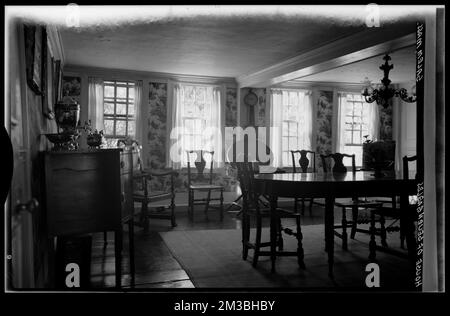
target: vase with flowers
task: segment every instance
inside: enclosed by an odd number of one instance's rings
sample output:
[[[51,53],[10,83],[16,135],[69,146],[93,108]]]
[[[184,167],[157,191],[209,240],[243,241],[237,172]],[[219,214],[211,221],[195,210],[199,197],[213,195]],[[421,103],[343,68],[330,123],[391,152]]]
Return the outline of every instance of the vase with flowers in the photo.
[[[87,134],[87,145],[91,148],[101,148],[99,147],[103,144],[104,138],[103,132],[102,130],[98,131],[93,129],[91,124],[91,120],[87,121],[89,122],[85,122],[84,129]]]

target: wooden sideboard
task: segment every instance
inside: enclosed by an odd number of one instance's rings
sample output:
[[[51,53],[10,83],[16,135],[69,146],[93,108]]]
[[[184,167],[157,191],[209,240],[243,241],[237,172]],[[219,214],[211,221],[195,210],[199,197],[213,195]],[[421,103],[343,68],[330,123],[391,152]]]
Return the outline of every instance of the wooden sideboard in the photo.
[[[130,264],[132,283],[134,279],[134,263],[133,220],[134,207],[133,200],[132,175],[135,156],[130,149],[116,148],[112,149],[93,149],[70,151],[51,151],[44,153],[47,224],[48,233],[50,237],[60,237],[86,234],[98,232],[113,231],[115,235],[115,252],[116,286],[121,287],[121,278],[122,226],[125,222],[129,225],[130,243]]]

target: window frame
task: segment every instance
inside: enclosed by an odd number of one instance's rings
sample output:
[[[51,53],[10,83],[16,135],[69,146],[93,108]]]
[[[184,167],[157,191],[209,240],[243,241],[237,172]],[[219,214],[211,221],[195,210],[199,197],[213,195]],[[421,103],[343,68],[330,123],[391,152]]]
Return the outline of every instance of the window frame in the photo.
[[[129,137],[135,137],[136,133],[136,113],[130,114],[130,107],[134,107],[135,103],[135,96],[130,99],[130,95],[129,91],[136,87],[136,82],[131,80],[126,80],[113,79],[109,80],[104,80],[103,89],[103,103],[106,104],[106,103],[113,104],[113,113],[106,113],[104,105],[103,110],[103,123],[105,126],[105,121],[108,120],[113,122],[113,134],[106,133],[106,128],[103,130],[105,131],[104,135],[106,138],[123,139]],[[125,135],[117,134],[117,122],[125,122]],[[123,87],[126,88],[126,98],[117,98],[117,88]],[[114,97],[106,97],[105,91],[107,86],[113,87],[114,91]],[[117,104],[125,104],[125,114],[117,114]],[[134,134],[129,134],[129,123],[130,121],[134,123]],[[134,108],[134,113],[136,110]]]
[[[354,99],[355,96],[360,96],[360,94],[356,92],[344,92],[346,100],[345,106],[346,106],[344,113],[345,117],[344,138],[344,148],[352,148],[350,153],[355,153],[355,151],[361,151],[360,157],[357,157],[355,164],[355,167],[362,167],[362,163],[363,137],[365,133],[368,133],[368,122],[364,118],[364,106],[367,102],[363,99],[357,100]],[[356,143],[354,139],[354,132],[359,132],[360,143]],[[348,111],[347,107],[350,102],[352,105],[352,114],[348,116]],[[355,106],[358,102],[361,106],[361,108],[355,116]],[[351,132],[351,142],[347,142],[346,132]],[[348,95],[352,95],[352,99],[350,101],[347,97]],[[359,129],[354,128],[355,124],[360,125]],[[360,122],[355,122],[355,118],[360,118]],[[351,117],[351,122],[347,120]],[[365,124],[366,129],[362,128]],[[350,123],[350,129],[347,127]]]

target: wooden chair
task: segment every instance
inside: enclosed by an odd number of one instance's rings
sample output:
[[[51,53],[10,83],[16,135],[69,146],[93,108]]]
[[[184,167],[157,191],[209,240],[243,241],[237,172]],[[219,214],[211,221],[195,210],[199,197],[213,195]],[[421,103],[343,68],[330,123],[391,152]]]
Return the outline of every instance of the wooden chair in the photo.
[[[262,248],[271,246],[271,242],[261,242],[262,228],[262,222],[263,218],[270,218],[270,208],[262,208],[259,200],[260,196],[254,189],[253,181],[255,172],[254,163],[248,162],[236,162],[238,170],[238,178],[240,182],[243,195],[242,239],[243,251],[242,255],[244,260],[248,260],[247,259],[249,249],[254,249],[253,262],[253,266],[256,267],[258,260],[260,256],[271,256],[271,251],[263,251]],[[300,222],[301,213],[293,212],[285,209],[277,208],[276,212],[277,220],[277,242],[278,250],[276,253],[277,256],[296,256],[299,266],[304,269],[305,267],[303,259],[304,255],[302,244],[302,237]],[[283,251],[283,240],[282,233],[297,237],[297,251]],[[283,228],[280,220],[284,218],[293,218],[296,222],[296,230],[295,232],[288,228]],[[255,242],[250,242],[250,221],[252,217],[256,222],[256,233]],[[274,272],[274,266],[271,271]]]
[[[358,224],[367,224],[371,222],[371,217],[358,217],[360,208],[368,210],[373,208],[378,209],[382,206],[381,202],[366,201],[362,200],[357,197],[352,197],[351,200],[345,199],[340,199],[334,204],[342,209],[342,218],[341,225],[334,225],[334,234],[343,240],[342,248],[347,251],[347,227],[351,227],[351,231],[350,238],[354,239],[357,231],[369,234],[372,233],[370,229],[362,229],[357,227]],[[352,159],[352,172],[356,174],[355,155],[351,155],[338,153],[334,153],[326,155],[320,155],[322,162],[324,172],[329,172],[329,164],[326,162],[331,159],[335,163],[331,169],[332,173],[346,173],[347,169],[343,163],[344,156]],[[352,221],[347,221],[346,214],[346,208],[352,208]],[[376,221],[381,223],[381,231],[384,231],[384,219],[381,218]],[[382,245],[386,243],[385,235],[380,234],[382,239]],[[335,230],[340,228],[342,229],[342,234]]]
[[[133,177],[134,185],[133,200],[141,204],[140,219],[137,224],[143,227],[146,232],[148,229],[150,218],[161,219],[169,219],[172,227],[177,227],[175,213],[175,199],[176,195],[175,190],[175,179],[178,175],[178,173],[170,169],[155,171],[144,170],[140,153],[141,147],[135,142],[137,149],[137,160],[133,170]],[[156,190],[149,190],[149,186],[153,186],[149,182],[157,179],[161,182],[160,189]],[[151,206],[151,203],[165,201],[169,204],[156,206]]]
[[[399,222],[400,218],[400,210],[396,206],[396,202],[395,198],[390,201],[384,201],[383,205],[380,209],[376,210],[375,213],[386,218],[392,219],[394,221],[390,225],[385,228],[384,234],[399,231],[400,233],[400,245],[402,249],[404,249],[405,239],[403,232],[400,227],[397,223]],[[409,163],[417,160],[417,156],[413,156],[409,157],[405,155],[402,160],[403,172],[403,178],[408,181],[409,177]],[[416,215],[415,205],[410,205],[410,213]],[[387,206],[385,204],[391,204]],[[417,221],[416,217],[414,221]],[[383,246],[387,246],[387,242],[386,244]]]
[[[203,151],[205,150],[196,151],[192,150],[187,152],[188,185],[188,197],[189,203],[188,214],[191,221],[193,220],[195,205],[205,205],[204,213],[208,220],[208,208],[220,210],[220,221],[223,221],[223,196],[224,186],[213,184],[213,163],[214,151]],[[209,176],[205,177],[203,172],[206,165],[206,162],[204,158],[204,154],[209,155],[210,161]],[[196,156],[194,164],[197,172],[195,175],[191,173],[191,159],[194,154]],[[195,196],[195,192],[207,192],[207,197],[196,199]],[[220,196],[217,198],[211,198],[211,192],[216,192],[220,191]],[[211,201],[220,201],[219,207],[209,205]]]
[[[306,155],[311,154],[312,158],[312,172],[315,173],[316,171],[316,154],[314,151],[304,150],[297,150],[295,151],[291,151],[293,170],[294,173],[300,171],[304,173],[308,173],[308,168],[310,164],[310,161]],[[315,199],[311,198],[309,199],[309,209],[310,217],[312,214],[312,207]],[[305,198],[301,198],[302,206],[302,215],[304,215],[305,205]],[[294,210],[297,212],[298,210],[298,198],[295,198]],[[295,154],[300,154],[300,157],[298,161],[299,164],[297,168],[296,163]]]

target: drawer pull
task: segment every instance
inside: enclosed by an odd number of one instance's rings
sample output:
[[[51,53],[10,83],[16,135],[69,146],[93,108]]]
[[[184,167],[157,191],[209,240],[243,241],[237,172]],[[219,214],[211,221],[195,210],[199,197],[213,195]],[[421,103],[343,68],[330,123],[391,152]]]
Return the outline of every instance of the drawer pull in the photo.
[[[125,164],[125,162],[123,161],[120,162],[120,167],[123,168],[124,168]]]

